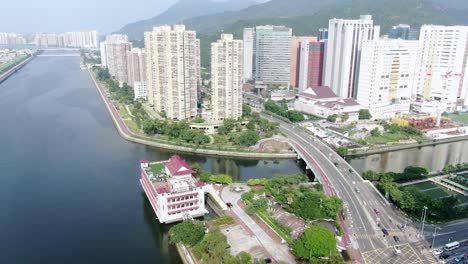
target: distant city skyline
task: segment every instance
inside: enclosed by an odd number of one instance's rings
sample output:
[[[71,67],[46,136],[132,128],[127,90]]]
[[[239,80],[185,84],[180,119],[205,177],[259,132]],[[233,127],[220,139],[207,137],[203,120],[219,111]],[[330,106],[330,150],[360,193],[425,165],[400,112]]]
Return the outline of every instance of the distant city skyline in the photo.
[[[4,1],[2,4],[2,16],[0,16],[0,32],[19,32],[23,33],[46,32],[61,32],[70,31],[97,30],[104,34],[110,33],[119,29],[126,24],[155,16],[164,11],[178,0],[136,0],[132,1],[106,0],[95,1],[91,0],[71,1],[45,0],[41,1],[20,0],[18,1]]]
[[[161,13],[180,0],[136,0],[132,1],[112,0],[105,0],[95,1],[91,0],[71,1],[47,0],[38,1],[28,0],[20,0],[16,1],[5,1],[2,4],[2,14],[0,17],[0,32],[36,33],[37,32],[57,32],[76,31],[97,30],[102,34],[111,34],[127,24],[154,17]],[[270,0],[254,0],[255,2],[262,3]],[[211,0],[215,2],[223,2],[228,0]]]

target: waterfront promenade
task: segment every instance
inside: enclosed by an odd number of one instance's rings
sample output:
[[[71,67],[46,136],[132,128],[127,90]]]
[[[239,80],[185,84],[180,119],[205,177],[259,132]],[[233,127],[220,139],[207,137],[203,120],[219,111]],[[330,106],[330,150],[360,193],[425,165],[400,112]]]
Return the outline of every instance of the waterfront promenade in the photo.
[[[104,89],[95,77],[93,72],[88,68],[88,71],[113,121],[120,135],[125,139],[132,142],[163,149],[186,153],[207,155],[212,156],[233,157],[237,158],[258,159],[293,159],[297,157],[295,153],[274,153],[252,152],[254,151],[247,152],[218,150],[198,148],[193,148],[152,141],[151,138],[134,134],[125,124],[117,110],[106,94]]]
[[[23,67],[28,63],[34,58],[34,56],[30,56],[21,62],[10,69],[4,73],[0,75],[0,83],[2,83],[4,81],[13,74],[17,71]]]

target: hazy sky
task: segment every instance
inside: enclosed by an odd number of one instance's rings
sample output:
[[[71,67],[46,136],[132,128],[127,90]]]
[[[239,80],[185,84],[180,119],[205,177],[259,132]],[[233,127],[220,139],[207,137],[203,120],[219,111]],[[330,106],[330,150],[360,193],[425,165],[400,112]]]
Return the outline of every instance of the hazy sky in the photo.
[[[154,16],[165,10],[177,0],[1,0],[0,32],[56,32],[97,29],[103,33],[108,33],[119,29],[125,24]]]

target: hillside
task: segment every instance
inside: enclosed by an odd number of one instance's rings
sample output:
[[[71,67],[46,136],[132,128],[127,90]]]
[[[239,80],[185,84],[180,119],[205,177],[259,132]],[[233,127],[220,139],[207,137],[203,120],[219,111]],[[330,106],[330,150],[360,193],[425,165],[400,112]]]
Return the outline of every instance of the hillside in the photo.
[[[208,33],[219,32],[228,28],[235,23],[242,20],[256,20],[268,18],[284,18],[301,16],[314,14],[325,8],[330,6],[342,4],[351,0],[272,0],[265,3],[252,6],[242,10],[236,11],[226,12],[187,19],[183,22],[188,26],[195,29],[199,32],[204,33]]]
[[[117,32],[128,35],[130,39],[142,39],[144,31],[150,30],[153,26],[164,24],[170,24],[179,23],[186,19],[210,14],[214,14],[227,11],[234,11],[243,9],[256,4],[255,0],[231,0],[223,2],[215,2],[211,0],[180,0],[164,12],[159,15],[152,18],[136,22],[126,25]]]
[[[391,26],[401,23],[405,23],[417,28],[426,23],[451,25],[452,24],[463,23],[463,21],[449,12],[451,9],[444,7],[429,0],[339,0],[339,3],[331,4],[329,2],[314,13],[290,17],[264,17],[252,19],[239,19],[230,24],[222,24],[222,22],[216,20],[218,15],[207,16],[203,17],[212,25],[218,25],[217,29],[207,29],[204,22],[199,18],[188,20],[185,22],[192,28],[198,31],[201,39],[202,47],[202,65],[209,66],[209,42],[216,39],[219,31],[229,32],[234,34],[240,39],[243,27],[266,24],[279,25],[285,25],[293,28],[293,35],[316,35],[318,28],[327,27],[329,19],[334,17],[341,18],[357,18],[362,14],[372,14],[375,24],[381,26],[381,33],[387,33]],[[289,0],[285,2],[292,4],[302,4],[304,10],[307,4],[302,0]],[[250,8],[235,12],[228,12],[238,14],[246,12]]]

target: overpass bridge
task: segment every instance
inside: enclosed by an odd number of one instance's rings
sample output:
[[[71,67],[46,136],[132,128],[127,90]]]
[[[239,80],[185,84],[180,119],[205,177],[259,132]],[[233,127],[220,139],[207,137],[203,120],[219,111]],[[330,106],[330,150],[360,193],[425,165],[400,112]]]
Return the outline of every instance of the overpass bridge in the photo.
[[[76,54],[74,53],[72,54],[44,54],[36,55],[36,57],[80,57],[80,54]]]
[[[279,123],[281,132],[287,136],[299,159],[305,160],[306,168],[313,172],[317,180],[323,185],[325,194],[329,196],[336,196],[343,200],[343,213],[339,219],[344,231],[342,245],[348,248],[365,252],[385,248],[391,246],[395,243],[391,237],[384,237],[381,228],[385,228],[389,232],[394,234],[401,233],[399,236],[403,242],[413,242],[405,238],[401,228],[404,224],[408,223],[407,219],[384,198],[369,181],[365,181],[349,164],[327,145],[314,137],[311,133],[298,126],[283,121],[268,115],[261,114],[266,118]]]

